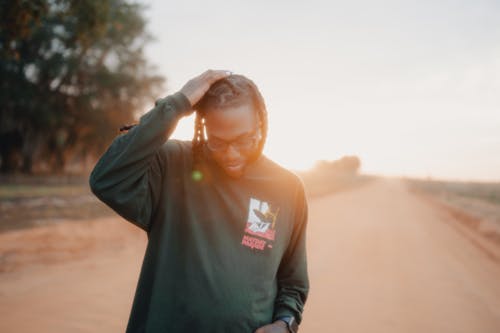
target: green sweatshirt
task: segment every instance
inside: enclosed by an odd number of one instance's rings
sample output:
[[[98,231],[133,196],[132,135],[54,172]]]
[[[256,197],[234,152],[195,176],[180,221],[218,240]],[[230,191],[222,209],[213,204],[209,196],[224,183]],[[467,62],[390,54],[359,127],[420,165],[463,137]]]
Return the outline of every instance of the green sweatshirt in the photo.
[[[179,92],[159,101],[153,109],[141,117],[139,124],[127,133],[116,138],[98,162],[90,176],[90,185],[93,193],[123,217],[147,232],[148,243],[126,332],[191,332],[252,332],[282,316],[293,315],[299,323],[309,289],[306,260],[305,235],[307,219],[307,205],[302,183],[297,176],[274,163],[263,155],[247,167],[245,174],[239,179],[229,178],[204,149],[205,168],[202,181],[192,175],[191,143],[168,139],[178,121],[191,107],[186,97]]]

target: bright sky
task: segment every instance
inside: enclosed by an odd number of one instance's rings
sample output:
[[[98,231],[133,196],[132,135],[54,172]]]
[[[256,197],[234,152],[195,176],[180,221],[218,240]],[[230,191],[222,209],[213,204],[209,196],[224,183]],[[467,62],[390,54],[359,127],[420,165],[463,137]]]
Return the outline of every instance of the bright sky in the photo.
[[[175,1],[143,0],[149,7],[145,14],[149,19],[149,30],[157,39],[147,49],[147,56],[167,79],[167,94],[179,90],[187,80],[207,69],[228,69],[251,78],[258,86],[266,101],[269,114],[269,136],[264,153],[281,164],[292,169],[310,168],[318,158],[332,160],[349,154],[359,156],[362,162],[362,172],[369,173],[453,179],[500,180],[500,1],[471,0],[369,1],[260,1],[213,0],[209,1]],[[174,137],[189,140],[193,132],[192,119],[181,120]]]

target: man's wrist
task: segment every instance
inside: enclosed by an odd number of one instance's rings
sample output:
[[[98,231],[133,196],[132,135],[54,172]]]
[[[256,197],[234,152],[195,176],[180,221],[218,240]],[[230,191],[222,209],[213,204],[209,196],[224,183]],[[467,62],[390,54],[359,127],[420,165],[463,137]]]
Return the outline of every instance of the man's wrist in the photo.
[[[176,92],[175,94],[169,95],[164,98],[157,99],[155,103],[155,107],[162,107],[165,103],[169,103],[175,111],[177,113],[180,115],[188,115],[192,113],[192,106],[188,98],[181,92]]]
[[[173,95],[178,95],[177,98],[179,99],[183,99],[186,106],[188,106],[188,109],[191,110],[192,110],[193,106],[193,104],[189,97],[184,93],[182,91],[179,91]]]
[[[277,321],[280,321],[284,323],[285,324],[288,331],[289,332],[293,333],[297,333],[298,331],[298,324],[296,321],[294,316],[281,316],[277,318]]]
[[[287,333],[289,331],[288,326],[288,325],[285,321],[281,319],[277,319],[273,324],[274,324],[278,325],[286,329]]]

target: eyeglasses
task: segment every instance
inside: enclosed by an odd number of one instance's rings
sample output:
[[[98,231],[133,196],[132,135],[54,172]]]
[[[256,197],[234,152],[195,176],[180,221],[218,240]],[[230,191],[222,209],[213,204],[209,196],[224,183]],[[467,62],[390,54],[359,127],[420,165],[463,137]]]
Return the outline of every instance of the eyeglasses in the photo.
[[[241,151],[250,150],[255,146],[256,142],[260,137],[260,133],[256,131],[231,141],[227,141],[212,137],[207,137],[207,146],[211,151],[216,152],[222,152],[227,150],[231,145],[235,149]]]

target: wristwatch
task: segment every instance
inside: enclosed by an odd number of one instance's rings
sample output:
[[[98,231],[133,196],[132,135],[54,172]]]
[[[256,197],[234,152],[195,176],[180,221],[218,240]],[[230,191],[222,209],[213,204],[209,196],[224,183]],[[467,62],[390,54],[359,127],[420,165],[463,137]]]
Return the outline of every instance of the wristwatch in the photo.
[[[298,331],[298,324],[297,322],[293,316],[285,316],[277,318],[277,320],[280,320],[286,323],[287,325],[288,331],[291,333],[297,333]]]

